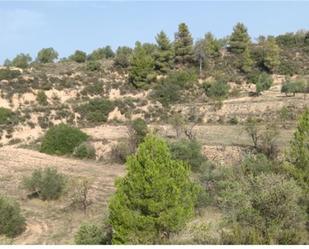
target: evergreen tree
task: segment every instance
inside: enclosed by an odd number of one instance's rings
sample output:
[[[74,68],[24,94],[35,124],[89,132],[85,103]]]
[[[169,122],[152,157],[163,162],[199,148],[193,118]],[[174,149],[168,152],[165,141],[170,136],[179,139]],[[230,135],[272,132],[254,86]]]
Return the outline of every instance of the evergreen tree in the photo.
[[[251,72],[253,63],[253,59],[252,61],[250,53],[249,51],[249,48],[246,48],[243,53],[242,56],[241,65],[241,69],[244,73],[248,73]]]
[[[172,232],[176,232],[182,229],[186,222],[193,214],[198,191],[197,186],[190,181],[190,171],[187,165],[181,161],[173,160],[167,144],[163,140],[152,135],[148,135],[140,146],[136,154],[128,158],[127,163],[127,175],[116,183],[117,189],[115,194],[110,203],[110,220],[113,230],[113,234],[112,238],[113,244],[153,244],[163,242]]]
[[[180,25],[179,23],[178,31],[175,35],[175,41],[174,45],[175,53],[175,62],[178,64],[183,65],[192,63],[194,59],[193,50],[193,40],[188,28],[188,27],[185,23],[181,23]]]
[[[130,62],[131,65],[129,69],[129,82],[133,84],[134,86],[138,88],[142,87],[147,83],[150,81],[150,77],[153,72],[154,68],[154,61],[152,57],[147,53],[145,49],[140,42],[137,42],[133,53]]]
[[[130,63],[130,61],[129,60],[133,50],[129,47],[123,46],[124,47],[119,47],[117,48],[114,60],[114,64],[118,67],[125,68],[129,67]]]
[[[154,55],[155,57],[155,69],[163,73],[167,73],[170,68],[171,70],[172,65],[173,53],[171,44],[166,34],[162,31],[156,36],[157,47],[158,46],[157,50]]]
[[[235,26],[234,25],[233,32],[230,37],[229,42],[229,51],[236,54],[241,54],[247,49],[249,44],[250,44],[250,37],[247,31],[247,29],[245,25],[241,23],[237,23]]]
[[[218,40],[214,38],[213,34],[209,32],[205,34],[204,43],[205,53],[207,58],[212,58],[216,57],[220,55],[220,45]]]
[[[280,59],[279,55],[280,49],[276,42],[275,38],[273,37],[269,37],[264,43],[264,56],[263,60],[264,62],[264,66],[271,72],[272,72],[278,67],[280,63]]]
[[[54,62],[54,60],[58,58],[58,52],[56,51],[52,48],[42,48],[38,53],[37,57],[37,61],[40,63],[50,63]]]

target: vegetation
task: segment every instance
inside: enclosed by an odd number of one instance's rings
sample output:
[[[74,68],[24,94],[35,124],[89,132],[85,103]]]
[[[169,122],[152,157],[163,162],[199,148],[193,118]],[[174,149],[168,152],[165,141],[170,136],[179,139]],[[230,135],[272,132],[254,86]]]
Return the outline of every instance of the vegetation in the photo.
[[[39,91],[37,94],[37,95],[36,99],[39,105],[44,105],[42,106],[48,105],[47,97],[44,91]]]
[[[64,155],[73,153],[74,149],[83,142],[87,141],[88,135],[76,128],[71,127],[65,124],[60,124],[53,127],[48,130],[44,136],[41,145],[40,151],[49,154]]]
[[[58,52],[57,52],[52,48],[45,48],[41,50],[40,50],[37,55],[37,61],[40,63],[50,63],[54,62],[54,60],[58,58]]]
[[[82,143],[76,147],[75,148],[73,152],[73,155],[78,158],[83,159],[83,158],[90,159],[95,159],[96,155],[95,149],[91,144],[83,142],[84,143]]]
[[[14,115],[12,111],[11,110],[6,108],[0,107],[0,125],[7,124],[9,123],[13,116]]]
[[[96,98],[89,101],[89,102],[78,106],[76,109],[80,114],[82,119],[85,119],[87,122],[96,124],[104,122],[108,121],[107,120],[108,115],[114,108],[114,103],[106,99],[100,98]]]
[[[70,59],[78,63],[82,63],[86,61],[87,57],[87,54],[85,52],[78,50],[76,50],[74,54],[69,57],[69,59]]]
[[[0,234],[12,238],[20,234],[25,230],[26,226],[26,224],[25,219],[21,213],[21,211],[18,203],[12,199],[6,197],[0,196]]]
[[[139,243],[146,244],[160,243],[164,239],[168,238],[170,233],[179,231],[191,215],[192,217],[197,193],[197,188],[191,181],[189,177],[190,172],[186,164],[180,161],[173,160],[166,144],[163,140],[152,135],[148,135],[140,146],[136,154],[128,158],[127,165],[128,174],[125,177],[117,182],[117,189],[115,194],[110,203],[110,222],[113,229],[112,240],[113,244],[135,244]]]
[[[38,169],[34,170],[31,176],[32,177],[25,177],[23,181],[24,187],[31,192],[29,196],[38,196],[40,199],[45,200],[52,200],[57,199],[60,197],[64,190],[65,184],[65,178],[63,174],[58,173],[56,169],[55,168],[47,167],[49,168],[42,169]]]

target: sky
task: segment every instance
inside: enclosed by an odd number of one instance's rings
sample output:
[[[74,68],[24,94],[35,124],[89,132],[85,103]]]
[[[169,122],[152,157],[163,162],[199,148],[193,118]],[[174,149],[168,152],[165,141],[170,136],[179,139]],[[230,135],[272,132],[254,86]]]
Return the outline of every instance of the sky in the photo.
[[[119,46],[133,46],[137,40],[144,42],[155,42],[155,35],[163,29],[172,41],[179,23],[183,22],[187,23],[194,39],[202,38],[206,32],[211,32],[218,37],[223,37],[231,33],[234,25],[238,22],[243,22],[248,28],[249,33],[253,39],[261,35],[276,35],[288,32],[292,32],[302,29],[309,29],[309,1],[199,1],[131,1],[127,0],[109,1],[14,1],[0,1],[0,64],[7,58],[12,58],[19,53],[29,53],[34,59],[41,48],[52,47],[59,52],[60,57],[65,57],[71,54],[77,49],[90,52],[97,48],[110,45],[115,49]]]

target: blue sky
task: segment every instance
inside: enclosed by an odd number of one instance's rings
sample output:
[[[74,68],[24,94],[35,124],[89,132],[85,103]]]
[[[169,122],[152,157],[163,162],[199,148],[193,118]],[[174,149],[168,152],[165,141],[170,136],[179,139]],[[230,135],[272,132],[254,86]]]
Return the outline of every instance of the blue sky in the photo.
[[[309,2],[299,1],[262,1],[258,2],[252,1],[195,1],[123,1],[118,1],[19,1],[0,1],[0,64],[6,58],[11,58],[20,52],[29,53],[35,58],[37,51],[44,47],[54,47],[62,57],[72,54],[77,48],[89,52],[96,48],[110,44],[114,49],[121,45],[134,46],[136,39],[145,42],[155,42],[154,37],[160,30],[164,30],[172,40],[179,23],[184,21],[188,24],[194,39],[203,37],[206,32],[211,31],[219,38],[230,34],[235,23],[240,21],[245,23],[252,38],[256,38],[261,34],[266,35],[277,34],[304,29],[309,29]]]

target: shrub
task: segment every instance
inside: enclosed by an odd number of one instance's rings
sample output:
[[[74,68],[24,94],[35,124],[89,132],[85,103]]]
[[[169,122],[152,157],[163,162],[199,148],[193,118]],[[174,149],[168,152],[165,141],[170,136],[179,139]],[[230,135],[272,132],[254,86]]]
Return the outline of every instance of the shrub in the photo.
[[[148,133],[148,129],[147,124],[143,119],[139,118],[132,121],[129,126],[129,134],[130,138],[137,148],[137,146],[143,141],[147,134]]]
[[[111,150],[111,159],[116,162],[121,163],[125,163],[128,156],[132,154],[135,151],[131,151],[129,144],[126,142],[122,142],[115,145],[113,146]]]
[[[106,122],[108,117],[109,112],[111,112],[114,108],[114,103],[110,101],[107,99],[96,98],[91,100],[87,103],[81,105],[77,107],[77,111],[80,113],[81,117],[91,123],[97,123]]]
[[[112,240],[113,244],[150,244],[159,243],[172,233],[181,230],[188,219],[192,216],[198,192],[197,186],[190,179],[190,172],[185,163],[172,159],[167,144],[162,140],[152,135],[148,135],[140,146],[136,154],[128,158],[127,165],[127,175],[116,183],[117,187],[116,193],[110,202],[109,208],[110,212],[109,220],[113,230]]]
[[[300,236],[304,230],[304,213],[298,203],[302,194],[301,190],[293,180],[289,180],[280,175],[272,174],[265,174],[263,173],[255,177],[252,177],[243,182],[239,182],[232,188],[226,188],[223,200],[225,204],[227,214],[226,219],[229,229],[226,229],[223,243],[240,244],[244,243],[253,244],[287,243],[289,244],[302,243]],[[239,233],[241,229],[244,233]]]
[[[96,154],[95,149],[91,144],[84,142],[83,142],[74,149],[73,154],[76,157],[81,159],[85,158],[90,159],[94,159],[96,158]]]
[[[98,95],[102,94],[103,90],[103,84],[98,82],[98,83],[91,84],[84,87],[84,88],[81,92],[81,94],[86,95]]]
[[[44,91],[39,91],[36,98],[37,102],[41,105],[46,105],[48,104],[47,97]]]
[[[197,171],[201,168],[202,164],[208,159],[202,154],[202,146],[195,140],[190,140],[182,139],[182,140],[175,142],[171,143],[170,146],[170,150],[172,154],[172,157],[176,160],[181,160],[187,162],[190,166],[193,171]]]
[[[75,243],[78,245],[110,245],[111,243],[111,239],[112,233],[110,225],[108,224],[106,220],[103,220],[103,225],[99,226],[94,224],[86,223],[82,224],[78,232],[76,233],[75,238]]]
[[[11,199],[4,197],[0,197],[0,233],[1,235],[5,235],[8,237],[14,237],[20,234],[25,230],[26,226],[25,218],[21,215],[21,211],[18,203]]]
[[[296,81],[287,81],[282,85],[281,92],[286,94],[287,95],[291,93],[294,95],[296,94],[294,93],[305,93],[306,91],[306,82],[303,80],[300,80]]]
[[[14,115],[12,111],[6,108],[0,107],[0,125],[7,124],[9,123],[13,116]]]
[[[225,82],[221,80],[217,81],[215,81],[211,83],[208,83],[208,82],[203,85],[205,91],[207,95],[208,96],[212,98],[225,98],[228,94],[229,89],[229,85]]]
[[[87,70],[92,71],[99,71],[101,67],[101,63],[97,61],[88,61],[86,67]]]
[[[0,81],[3,80],[8,80],[16,78],[21,75],[21,72],[18,70],[11,70],[8,68],[3,68],[1,69],[0,70]]]
[[[38,195],[40,199],[44,200],[48,200],[57,199],[60,197],[64,190],[65,184],[65,178],[63,174],[58,173],[56,169],[48,167],[42,170],[43,169],[38,169],[34,170],[31,176],[32,177],[25,177],[23,180],[24,187],[28,190],[32,192],[30,196],[34,196]]]
[[[76,128],[71,127],[65,124],[60,124],[58,125],[53,127],[48,130],[43,138],[41,146],[40,151],[49,154],[55,154],[59,155],[70,154],[73,152],[74,148],[81,144],[81,143],[86,141],[88,137],[88,135]]]
[[[123,68],[125,68],[129,67],[130,63],[129,59],[132,53],[132,49],[124,46],[125,47],[118,47],[116,51],[116,56],[115,54],[114,62],[115,66]]]
[[[251,155],[245,158],[241,165],[242,173],[245,175],[254,175],[254,176],[258,175],[262,173],[271,173],[273,170],[273,163],[263,154],[259,154],[255,155]]]
[[[266,73],[261,73],[258,78],[257,82],[256,83],[256,92],[258,95],[263,91],[267,90],[271,87],[272,83],[272,79],[271,76]]]

